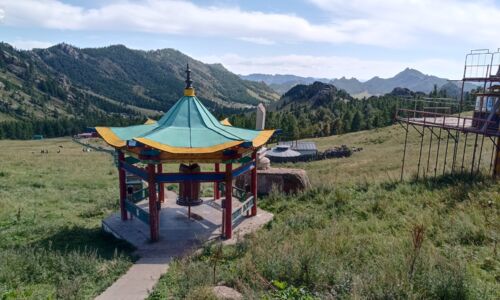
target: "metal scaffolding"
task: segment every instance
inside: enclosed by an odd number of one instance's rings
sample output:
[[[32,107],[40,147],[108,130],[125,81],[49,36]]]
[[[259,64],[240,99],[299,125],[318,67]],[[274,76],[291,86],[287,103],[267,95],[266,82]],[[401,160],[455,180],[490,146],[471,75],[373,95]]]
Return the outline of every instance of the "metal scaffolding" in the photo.
[[[431,97],[424,97],[402,98],[396,112],[395,118],[405,131],[404,146],[401,171],[401,180],[404,180],[405,170],[408,166],[408,152],[413,150],[418,151],[418,160],[416,172],[416,178],[427,177],[432,173],[435,178],[438,174],[455,173],[467,173],[473,176],[480,173],[489,173],[496,177],[500,176],[500,67],[500,48],[493,52],[484,49],[472,51],[466,55],[463,77],[459,84],[461,87],[458,99]],[[410,146],[416,143],[409,143],[411,128],[415,131],[418,138],[416,147]],[[471,91],[465,91],[466,84],[474,86]]]

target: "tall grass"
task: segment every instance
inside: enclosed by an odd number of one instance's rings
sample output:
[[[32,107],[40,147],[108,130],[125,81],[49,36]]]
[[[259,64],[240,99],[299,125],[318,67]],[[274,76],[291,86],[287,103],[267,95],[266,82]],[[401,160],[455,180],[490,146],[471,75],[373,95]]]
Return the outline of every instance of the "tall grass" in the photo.
[[[285,197],[276,193],[261,201],[261,207],[275,213],[275,219],[264,229],[231,247],[224,247],[221,262],[217,269],[215,281],[237,288],[249,298],[310,299],[334,299],[359,298],[382,299],[406,298],[421,299],[498,299],[500,292],[498,285],[500,267],[495,247],[499,225],[498,215],[499,185],[486,179],[476,180],[459,177],[446,177],[436,181],[385,184],[358,184],[333,188],[316,188],[300,195]],[[183,298],[204,287],[211,286],[214,280],[210,260],[217,252],[217,245],[207,246],[201,255],[183,259],[174,263],[167,275],[163,277],[151,298],[158,299],[166,297]],[[456,192],[457,186],[464,189]],[[487,205],[493,199],[493,205]]]
[[[104,154],[82,152],[80,147],[66,139],[54,139],[42,141],[0,141],[0,233],[0,299],[92,299],[127,270],[133,259],[130,255],[132,248],[128,245],[102,233],[100,229],[100,223],[103,218],[117,209],[116,171],[109,156]],[[49,149],[49,154],[40,154],[41,149]]]
[[[122,253],[117,251],[110,257],[105,258],[101,256],[98,250],[93,247],[78,249],[56,250],[49,245],[48,247],[25,246],[5,249],[0,252],[0,290],[0,295],[5,299],[34,298],[53,298],[64,299],[77,298],[82,299],[93,298],[96,290],[102,290],[112,283],[117,276],[129,266],[128,258]]]

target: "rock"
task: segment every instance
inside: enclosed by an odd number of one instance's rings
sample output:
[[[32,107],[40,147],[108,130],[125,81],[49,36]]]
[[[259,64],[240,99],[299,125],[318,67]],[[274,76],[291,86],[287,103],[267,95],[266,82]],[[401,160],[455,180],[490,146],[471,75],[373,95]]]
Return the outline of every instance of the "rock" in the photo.
[[[310,184],[309,179],[305,170],[299,169],[277,168],[269,168],[265,170],[257,170],[258,194],[262,195],[266,195],[270,193],[272,189],[289,194],[290,193],[295,193],[310,188]],[[245,190],[250,184],[250,175],[248,174],[236,178],[236,186]]]
[[[260,156],[257,162],[257,169],[260,170],[266,170],[270,168],[270,161],[268,157],[262,156],[261,158]]]
[[[216,286],[213,288],[213,292],[217,298],[217,299],[230,300],[239,300],[243,299],[243,295],[234,289],[226,286]]]

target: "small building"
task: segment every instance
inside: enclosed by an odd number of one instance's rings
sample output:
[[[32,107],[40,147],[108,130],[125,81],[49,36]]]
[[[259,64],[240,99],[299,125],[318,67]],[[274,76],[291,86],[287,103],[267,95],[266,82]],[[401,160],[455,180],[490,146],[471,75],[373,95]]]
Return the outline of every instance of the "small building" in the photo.
[[[300,159],[303,160],[307,160],[314,159],[316,158],[318,154],[318,150],[316,145],[314,142],[302,141],[283,141],[285,142],[280,142],[279,141],[278,146],[284,145],[286,146],[290,146],[290,149],[296,151],[300,153]]]
[[[272,162],[280,163],[289,162],[293,162],[298,161],[298,160],[301,155],[302,154],[297,151],[292,150],[290,145],[279,145],[269,150],[265,151],[265,156]]]
[[[43,140],[44,138],[44,136],[42,135],[36,134],[32,136],[32,139],[35,140]]]

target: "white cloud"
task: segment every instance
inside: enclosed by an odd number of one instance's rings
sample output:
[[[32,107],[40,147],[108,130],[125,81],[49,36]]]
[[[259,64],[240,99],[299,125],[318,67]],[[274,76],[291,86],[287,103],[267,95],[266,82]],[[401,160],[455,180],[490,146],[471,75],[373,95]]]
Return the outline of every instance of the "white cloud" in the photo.
[[[255,37],[240,37],[239,40],[252,43],[263,45],[271,45],[275,44],[275,42],[271,40],[263,38]]]
[[[443,36],[486,44],[497,40],[497,30],[500,26],[500,7],[489,0],[486,4],[464,2],[460,0],[442,0],[438,1],[426,0],[382,0],[378,1],[360,0],[310,0],[313,4],[326,11],[331,15],[330,21],[321,23],[313,23],[297,15],[247,11],[231,6],[201,6],[187,1],[175,0],[149,0],[141,2],[118,1],[89,9],[55,0],[0,0],[2,6],[6,14],[5,21],[6,25],[25,27],[40,27],[67,30],[107,30],[149,32],[196,36],[214,36],[238,39],[265,44],[273,42],[305,42],[350,43],[391,47],[403,47],[416,44],[428,34]]]
[[[485,46],[494,46],[490,44],[498,41],[498,28],[500,28],[500,4],[492,0],[466,1],[460,0],[352,0],[347,1],[339,0],[308,0],[313,4],[330,13],[332,18],[351,21],[356,20],[360,21],[358,29],[363,31],[368,35],[376,35],[383,39],[385,35],[390,38],[395,32],[401,36],[408,36],[416,40],[423,40],[430,35],[455,38],[459,41],[468,41],[474,43],[481,43]]]
[[[377,76],[385,78],[393,76],[407,67],[414,68],[424,73],[455,79],[461,77],[463,69],[463,62],[437,59],[429,59],[410,61],[380,60],[361,59],[347,56],[322,56],[300,55],[265,56],[255,57],[244,57],[234,54],[227,54],[220,56],[213,56],[199,57],[202,61],[210,63],[221,63],[233,72],[240,74],[260,73],[275,74],[293,74],[302,76],[323,77],[328,78],[351,77],[355,77],[359,79],[368,79],[374,76]]]
[[[5,13],[3,9],[1,7],[0,10],[0,22],[2,22],[5,16]]]
[[[55,43],[45,41],[31,40],[17,39],[8,43],[12,44],[11,45],[18,49],[26,50],[30,50],[34,48],[47,48],[55,44]]]

